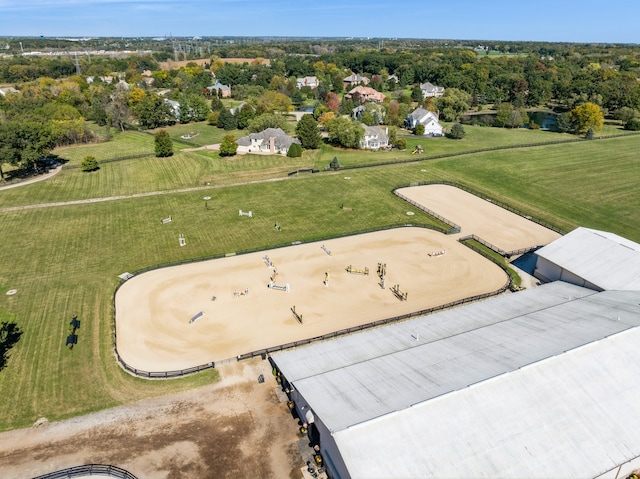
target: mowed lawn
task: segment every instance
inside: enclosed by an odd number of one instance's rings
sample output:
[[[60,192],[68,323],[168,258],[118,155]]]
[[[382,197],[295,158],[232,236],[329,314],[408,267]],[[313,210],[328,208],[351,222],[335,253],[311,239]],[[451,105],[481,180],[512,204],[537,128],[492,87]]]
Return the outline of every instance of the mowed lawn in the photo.
[[[426,181],[447,180],[463,184],[567,230],[579,225],[606,229],[640,242],[639,221],[640,136],[629,137],[477,154],[439,160],[286,177],[286,171],[297,164],[307,164],[311,160],[247,156],[224,162],[212,155],[178,154],[168,159],[145,158],[104,164],[96,173],[84,173],[77,169],[64,170],[51,180],[0,192],[0,230],[5,251],[0,266],[0,292],[17,289],[15,296],[0,295],[0,318],[14,320],[25,333],[11,354],[7,368],[0,372],[0,430],[29,425],[44,416],[50,420],[76,415],[142,398],[194,387],[217,379],[215,370],[182,379],[166,381],[151,381],[130,377],[115,364],[112,339],[113,295],[120,274],[152,266],[352,233],[372,228],[408,223],[407,211],[413,211],[412,223],[432,225],[437,223],[392,195],[393,187]],[[17,211],[1,211],[6,207],[146,192],[161,190],[167,194],[106,202]],[[73,313],[81,320],[77,345],[70,351],[64,345]],[[190,192],[169,192],[182,187],[204,186],[209,181],[212,187]],[[270,178],[284,180],[224,187],[233,182],[264,180]],[[366,164],[375,154],[345,152],[354,162],[358,154]],[[254,218],[238,217],[238,209],[253,210]],[[184,234],[188,245],[180,248],[177,235]],[[160,219],[170,215],[174,221],[162,226]],[[272,227],[276,221],[283,227],[279,233]],[[353,211],[340,210],[341,205],[350,206]],[[466,140],[456,143],[462,149]]]

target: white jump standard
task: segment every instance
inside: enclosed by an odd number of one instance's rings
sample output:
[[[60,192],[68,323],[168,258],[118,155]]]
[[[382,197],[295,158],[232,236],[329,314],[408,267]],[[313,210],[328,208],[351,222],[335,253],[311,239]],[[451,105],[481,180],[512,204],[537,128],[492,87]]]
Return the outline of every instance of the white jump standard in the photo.
[[[181,246],[185,246],[186,244],[186,239],[184,235],[185,234],[180,234],[179,237],[179,245]]]
[[[252,211],[244,212],[240,208],[239,212],[239,216],[246,216],[250,218],[252,218]]]
[[[321,248],[328,256],[332,256],[332,255],[331,251],[327,249],[325,245],[323,244],[321,247]]]

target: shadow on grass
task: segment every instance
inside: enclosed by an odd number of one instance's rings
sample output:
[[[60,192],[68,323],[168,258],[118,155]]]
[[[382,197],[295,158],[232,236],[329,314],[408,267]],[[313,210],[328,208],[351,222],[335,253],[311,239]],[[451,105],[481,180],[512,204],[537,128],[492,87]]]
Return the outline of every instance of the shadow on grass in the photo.
[[[5,367],[9,358],[9,351],[19,340],[23,333],[15,322],[9,322],[5,321],[0,324],[0,371]]]

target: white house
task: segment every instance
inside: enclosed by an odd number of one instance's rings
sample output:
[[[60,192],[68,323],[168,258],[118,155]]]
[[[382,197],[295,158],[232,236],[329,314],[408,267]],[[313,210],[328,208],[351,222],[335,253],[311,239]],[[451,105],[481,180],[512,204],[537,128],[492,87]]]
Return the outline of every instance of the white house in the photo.
[[[360,142],[361,148],[366,149],[370,149],[375,150],[389,146],[388,145],[388,132],[387,128],[382,128],[378,126],[365,126],[365,130],[363,138]]]
[[[313,89],[313,88],[317,88],[319,85],[319,81],[317,77],[315,76],[305,76],[307,77],[297,78],[296,85],[298,89],[303,88],[301,87],[307,86]]]
[[[206,91],[207,89],[210,95],[215,91],[216,94],[220,95],[224,98],[227,98],[231,96],[231,88],[227,85],[222,84],[217,78],[214,85],[206,87]]]
[[[424,135],[429,136],[443,136],[443,128],[439,121],[437,113],[429,111],[423,108],[418,108],[408,115],[405,121],[407,128],[412,129],[419,124],[423,125],[425,129]]]
[[[434,97],[439,97],[444,94],[445,88],[440,86],[436,86],[429,82],[419,84],[422,92],[423,98]]]
[[[177,121],[180,117],[180,107],[181,107],[180,103],[174,100],[164,99],[164,103],[168,105],[171,111],[171,113]]]
[[[291,144],[296,143],[300,143],[300,141],[289,136],[281,128],[267,128],[261,132],[248,135],[237,140],[238,148],[237,153],[263,153],[274,154],[278,153],[286,155]]]

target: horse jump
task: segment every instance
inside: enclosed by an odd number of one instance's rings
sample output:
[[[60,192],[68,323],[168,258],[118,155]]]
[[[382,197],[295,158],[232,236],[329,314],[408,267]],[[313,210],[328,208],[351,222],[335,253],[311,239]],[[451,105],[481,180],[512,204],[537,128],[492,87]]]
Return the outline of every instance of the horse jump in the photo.
[[[401,290],[400,291],[399,284],[397,284],[392,287],[391,286],[391,290],[398,299],[402,301],[406,301],[407,299],[408,294],[405,290],[404,294]]]
[[[249,288],[246,288],[246,289],[242,291],[234,290],[234,297],[247,296],[249,295]]]
[[[264,261],[266,266],[270,268],[274,268],[274,266],[268,255],[264,255],[266,256],[263,256],[263,261]]]
[[[252,218],[252,211],[244,212],[240,208],[239,212],[239,216],[246,216],[250,218]]]
[[[325,245],[323,244],[321,247],[321,248],[328,256],[332,256],[332,255],[331,251],[327,249]]]
[[[369,275],[369,268],[367,267],[363,268],[365,269],[360,269],[354,268],[350,264],[346,269],[347,272],[353,274]]]
[[[302,314],[299,314],[296,312],[295,305],[291,308],[291,310],[296,320],[301,324],[303,324],[303,319]]]
[[[433,251],[427,254],[431,257],[434,257],[441,256],[446,254],[446,250],[442,249],[444,250],[434,251]]]
[[[386,263],[378,263],[377,268],[377,274],[380,279],[379,285],[383,290],[385,287],[385,283],[386,267]]]
[[[286,292],[290,292],[290,285],[288,282],[285,286],[274,284],[276,283],[272,280],[268,283],[268,288],[273,290],[277,290]]]

